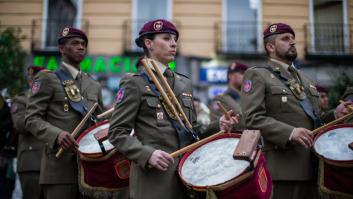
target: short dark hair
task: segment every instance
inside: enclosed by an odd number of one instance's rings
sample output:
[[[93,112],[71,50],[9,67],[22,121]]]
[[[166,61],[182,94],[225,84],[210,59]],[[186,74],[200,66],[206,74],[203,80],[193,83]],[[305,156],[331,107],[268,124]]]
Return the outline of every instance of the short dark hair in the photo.
[[[144,36],[140,39],[143,50],[145,55],[148,56],[149,56],[149,52],[147,47],[146,46],[144,42],[145,39],[153,40],[155,39],[155,35],[157,34],[148,34]]]
[[[269,43],[274,44],[275,40],[275,39],[278,35],[276,34],[272,34],[274,35],[271,35],[267,37],[265,37],[263,41],[264,43],[264,48],[267,55],[269,55],[269,53],[266,47],[267,43]]]

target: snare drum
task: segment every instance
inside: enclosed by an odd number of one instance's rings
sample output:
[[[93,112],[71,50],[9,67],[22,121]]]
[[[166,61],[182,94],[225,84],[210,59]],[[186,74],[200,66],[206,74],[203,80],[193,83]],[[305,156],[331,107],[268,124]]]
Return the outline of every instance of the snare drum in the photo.
[[[125,191],[127,195],[128,190],[130,167],[130,163],[121,153],[117,152],[113,145],[106,139],[100,143],[97,139],[97,134],[107,134],[109,129],[109,121],[103,121],[89,128],[82,133],[77,140],[79,147],[80,158],[79,159],[79,182],[80,190],[86,195],[98,198],[111,198],[121,191]]]
[[[319,176],[320,191],[323,193],[324,197],[327,196],[334,195],[349,196],[353,198],[353,150],[349,148],[349,144],[353,142],[353,124],[342,124],[340,125],[336,125],[328,128],[323,132],[318,135],[314,140],[314,150],[317,155],[320,159]]]
[[[267,199],[271,197],[272,189],[272,180],[266,167],[265,163],[265,159],[260,150],[256,151],[255,159],[252,166],[249,161],[243,160],[235,160],[233,157],[233,153],[240,139],[240,134],[223,134],[217,137],[203,145],[185,154],[180,161],[178,170],[180,178],[187,187],[197,191],[208,191],[212,190],[216,194],[218,199],[229,199],[233,198],[252,199]]]

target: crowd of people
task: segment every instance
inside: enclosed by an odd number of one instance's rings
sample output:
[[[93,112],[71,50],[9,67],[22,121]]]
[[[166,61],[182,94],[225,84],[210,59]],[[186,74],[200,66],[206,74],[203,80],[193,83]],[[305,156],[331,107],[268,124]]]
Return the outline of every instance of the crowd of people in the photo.
[[[295,32],[288,24],[278,23],[268,26],[263,33],[265,51],[268,57],[268,62],[261,66],[251,67],[236,60],[229,64],[227,74],[228,89],[215,97],[208,108],[193,92],[190,79],[186,76],[169,69],[168,63],[174,60],[177,53],[179,33],[175,25],[166,20],[159,19],[147,22],[141,29],[135,43],[143,49],[144,55],[138,63],[138,72],[134,74],[126,74],[121,80],[114,104],[114,108],[109,121],[109,129],[107,137],[114,148],[131,162],[129,186],[116,192],[113,198],[151,199],[212,198],[208,194],[192,190],[184,185],[177,174],[178,166],[181,156],[171,157],[171,153],[222,130],[228,132],[241,132],[246,129],[260,130],[263,142],[263,151],[273,183],[272,198],[277,199],[289,198],[308,199],[323,197],[318,188],[318,160],[311,151],[314,141],[312,131],[329,122],[343,117],[352,111],[353,88],[348,86],[346,92],[342,97],[343,102],[333,109],[328,106],[328,90],[316,84],[296,67],[293,62],[297,57]],[[29,90],[14,97],[10,108],[4,98],[0,98],[1,120],[0,137],[0,198],[5,199],[10,198],[14,187],[15,175],[12,171],[13,159],[16,155],[11,152],[17,142],[17,172],[21,183],[23,198],[69,199],[80,198],[94,198],[96,195],[87,195],[80,190],[79,166],[79,145],[75,137],[71,134],[96,102],[98,107],[82,128],[87,129],[97,121],[97,115],[105,111],[102,104],[101,85],[80,69],[80,64],[87,52],[88,38],[84,32],[75,28],[68,27],[63,29],[58,40],[58,45],[62,58],[61,68],[55,72],[36,66],[28,66],[27,74]],[[175,111],[168,104],[161,88],[155,84],[154,78],[167,84],[161,84],[163,89],[173,91],[166,97],[181,107]],[[332,194],[332,198],[349,198],[353,196],[348,193]],[[55,157],[61,147],[64,151],[60,158]],[[152,77],[147,67],[156,65],[150,69],[157,77]],[[16,132],[19,141],[14,140],[11,132]],[[343,122],[352,124],[352,116]],[[221,111],[220,102],[228,112]]]

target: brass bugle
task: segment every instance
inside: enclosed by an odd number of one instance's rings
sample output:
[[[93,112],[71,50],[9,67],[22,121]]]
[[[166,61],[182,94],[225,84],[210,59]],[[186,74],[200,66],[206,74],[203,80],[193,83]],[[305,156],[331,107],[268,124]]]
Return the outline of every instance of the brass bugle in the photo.
[[[74,137],[75,138],[78,133],[84,125],[88,119],[92,114],[94,112],[98,105],[98,103],[95,103],[89,111],[76,127],[72,133],[71,132],[72,137]],[[60,147],[58,152],[56,154],[56,158],[59,158],[63,152],[63,149],[64,148]]]
[[[192,129],[192,126],[190,122],[186,116],[180,104],[174,94],[172,90],[167,82],[166,78],[164,77],[159,68],[157,65],[154,60],[150,59],[150,61],[155,70],[162,81],[162,82],[167,90],[167,92],[171,98],[171,99],[173,103],[176,107],[179,112],[184,120],[186,124],[189,129]]]
[[[179,123],[185,128],[185,124],[182,121],[177,111],[174,106],[171,102],[168,96],[162,87],[160,83],[154,74],[147,59],[145,58],[141,60],[141,61],[149,76],[151,78],[158,90],[161,94],[164,101],[176,117]],[[163,77],[163,75],[161,79],[165,78]]]

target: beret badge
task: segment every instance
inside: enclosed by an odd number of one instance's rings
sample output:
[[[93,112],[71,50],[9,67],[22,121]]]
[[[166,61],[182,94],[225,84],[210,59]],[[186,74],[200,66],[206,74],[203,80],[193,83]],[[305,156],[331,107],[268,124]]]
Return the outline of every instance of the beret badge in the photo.
[[[63,29],[62,34],[63,37],[67,36],[69,32],[69,28],[67,27]]]
[[[156,21],[153,26],[155,31],[159,31],[160,30],[163,28],[163,22],[161,21]]]
[[[277,28],[277,25],[272,25],[270,28],[270,32],[272,33],[276,32]]]

